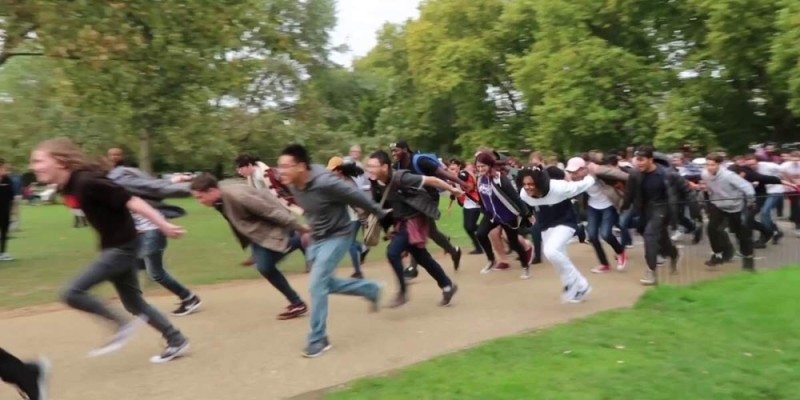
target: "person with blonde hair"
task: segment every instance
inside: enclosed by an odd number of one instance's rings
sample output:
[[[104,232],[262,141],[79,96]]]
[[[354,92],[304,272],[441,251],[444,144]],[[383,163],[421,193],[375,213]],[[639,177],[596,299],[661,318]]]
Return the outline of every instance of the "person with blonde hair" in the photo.
[[[60,193],[65,197],[72,197],[84,212],[89,223],[99,234],[100,255],[62,291],[61,298],[70,307],[100,317],[116,325],[116,332],[104,346],[90,352],[90,356],[104,355],[121,349],[130,339],[137,329],[146,323],[161,333],[167,343],[163,352],[149,359],[154,363],[161,363],[173,360],[186,352],[189,347],[189,341],[162,313],[146,302],[142,295],[137,274],[137,246],[138,238],[132,213],[138,214],[152,222],[168,237],[177,238],[185,233],[184,229],[170,223],[157,211],[140,198],[134,196],[107,177],[108,166],[88,160],[78,145],[66,138],[58,138],[43,141],[31,153],[30,167],[39,182],[47,184],[56,184]],[[90,289],[107,280],[113,285],[125,309],[136,317],[131,320],[111,310],[89,293]]]

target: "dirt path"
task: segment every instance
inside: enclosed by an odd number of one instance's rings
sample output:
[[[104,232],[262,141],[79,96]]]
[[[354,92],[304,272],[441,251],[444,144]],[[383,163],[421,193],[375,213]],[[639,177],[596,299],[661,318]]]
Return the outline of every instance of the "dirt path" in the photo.
[[[103,341],[108,332],[92,319],[71,310],[59,310],[23,316],[0,316],[0,345],[23,355],[47,354],[54,363],[52,390],[54,400],[88,400],[111,399],[126,400],[271,399],[286,398],[345,383],[360,377],[377,374],[470,346],[493,338],[564,322],[603,310],[630,306],[644,292],[638,282],[642,269],[641,247],[632,251],[630,272],[588,277],[595,288],[588,302],[578,305],[559,304],[559,284],[551,266],[546,263],[534,267],[532,278],[526,281],[519,279],[519,270],[481,275],[477,273],[486,260],[481,256],[465,256],[461,272],[452,276],[461,288],[451,308],[436,307],[440,294],[431,278],[423,273],[410,288],[411,302],[402,309],[369,314],[367,303],[359,299],[332,296],[329,333],[334,348],[321,358],[310,360],[299,357],[308,328],[308,318],[280,322],[273,317],[285,305],[277,292],[264,281],[258,280],[231,286],[197,288],[204,301],[203,311],[188,317],[172,319],[192,339],[192,351],[188,357],[165,365],[151,365],[147,359],[160,350],[160,338],[148,328],[141,331],[128,347],[115,354],[93,359],[86,358],[86,352]],[[388,283],[385,298],[392,295],[394,286],[388,266],[381,262],[366,269],[368,276]],[[596,262],[589,248],[578,244],[570,246],[574,259],[589,276],[588,267]],[[163,310],[172,309],[173,298],[155,296],[151,301]],[[302,275],[289,278],[299,292],[306,293],[307,276]],[[0,399],[15,399],[16,394],[7,386],[0,385]],[[451,272],[450,262],[442,264]]]

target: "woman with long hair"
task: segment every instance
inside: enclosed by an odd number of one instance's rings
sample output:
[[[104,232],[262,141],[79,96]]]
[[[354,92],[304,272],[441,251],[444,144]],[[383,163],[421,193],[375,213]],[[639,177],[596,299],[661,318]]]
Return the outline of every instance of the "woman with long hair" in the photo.
[[[63,196],[73,198],[84,212],[88,222],[98,233],[101,251],[98,257],[63,290],[61,297],[66,304],[75,309],[95,315],[116,325],[116,332],[104,346],[90,352],[90,356],[98,356],[119,350],[127,343],[137,329],[146,323],[161,333],[167,343],[163,352],[149,359],[154,363],[167,362],[185,353],[189,346],[189,341],[164,315],[146,302],[142,295],[137,274],[137,246],[138,238],[132,212],[149,220],[168,237],[178,238],[185,233],[184,229],[170,223],[157,211],[140,198],[132,196],[123,188],[106,177],[108,167],[88,160],[78,146],[69,139],[58,138],[42,142],[32,152],[30,166],[39,182],[56,185]],[[100,301],[89,293],[90,289],[107,280],[114,286],[125,309],[135,317],[132,321],[109,309]]]
[[[350,278],[363,279],[363,273],[361,268],[362,260],[370,250],[361,244],[358,239],[358,235],[366,221],[366,216],[363,210],[348,207],[348,209],[353,226],[352,231],[352,243],[349,249],[349,252],[354,271]],[[354,178],[364,175],[364,170],[353,162],[346,162],[340,157],[332,157],[327,164],[327,169],[346,181],[358,187],[358,183]]]
[[[480,204],[484,215],[477,230],[477,237],[488,259],[487,265],[482,269],[481,273],[489,273],[496,265],[496,260],[489,236],[490,232],[498,226],[502,228],[508,240],[509,247],[519,255],[523,270],[521,278],[529,279],[529,266],[532,260],[533,252],[532,248],[525,250],[519,241],[518,229],[531,217],[528,207],[523,203],[509,178],[499,172],[495,155],[487,151],[477,154],[475,163],[478,174],[478,190],[480,197]]]

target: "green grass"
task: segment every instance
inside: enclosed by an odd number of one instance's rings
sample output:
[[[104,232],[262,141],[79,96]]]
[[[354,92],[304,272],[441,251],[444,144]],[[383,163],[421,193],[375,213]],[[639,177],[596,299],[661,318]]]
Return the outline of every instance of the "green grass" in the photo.
[[[72,229],[72,215],[69,209],[62,205],[22,206],[22,231],[12,233],[13,238],[9,243],[9,252],[18,259],[12,262],[0,262],[0,310],[57,301],[58,290],[97,255],[97,244],[95,234],[91,228]],[[244,279],[264,279],[253,269],[239,266],[239,262],[247,257],[249,253],[242,250],[224,219],[214,210],[202,206],[192,199],[182,199],[169,202],[186,208],[189,215],[176,221],[188,230],[187,236],[179,240],[170,240],[165,260],[168,270],[183,283],[189,285],[211,284]],[[461,226],[461,210],[455,204],[451,214],[444,213],[438,225],[458,243],[467,243],[468,239]],[[284,272],[299,272],[305,270],[301,252],[296,252],[279,265]],[[371,252],[368,261],[381,261],[385,252],[385,242]],[[143,279],[145,290],[166,293],[158,285]],[[101,285],[97,292],[102,295],[111,294],[110,285]],[[352,268],[347,256],[339,267]]]
[[[358,381],[346,390],[329,394],[326,399],[460,399],[646,400],[665,399],[798,399],[800,383],[797,379],[800,363],[800,321],[798,311],[800,267],[752,275],[746,274],[683,288],[664,287],[651,291],[631,310],[601,313],[580,321],[529,334],[497,340],[473,349],[438,358],[383,377]]]

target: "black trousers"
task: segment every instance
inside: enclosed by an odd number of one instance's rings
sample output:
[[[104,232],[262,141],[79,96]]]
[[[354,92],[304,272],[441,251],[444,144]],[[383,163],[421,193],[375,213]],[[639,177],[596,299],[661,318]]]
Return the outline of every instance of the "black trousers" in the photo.
[[[728,259],[734,256],[734,248],[731,242],[728,234],[725,230],[726,227],[736,235],[740,251],[744,257],[749,257],[753,256],[753,250],[752,229],[746,225],[741,212],[728,213],[721,210],[712,204],[709,204],[709,211],[708,236],[713,253],[721,255],[723,259]]]
[[[655,271],[657,266],[657,259],[659,255],[674,259],[678,256],[678,251],[671,239],[668,232],[669,224],[669,208],[666,206],[654,206],[645,211],[643,220],[640,220],[640,226],[639,230],[642,234],[644,240],[645,256],[646,263],[649,269]]]
[[[474,248],[475,249],[480,251],[481,247],[476,234],[478,226],[478,222],[482,213],[480,208],[467,209],[465,207],[463,210],[463,227],[473,244]]]
[[[494,263],[495,257],[489,236],[490,232],[499,225],[501,226],[507,237],[510,248],[518,254],[523,265],[523,267],[527,267],[525,254],[525,250],[519,242],[518,233],[517,229],[491,221],[489,218],[484,215],[477,230],[477,237],[488,260]]]

